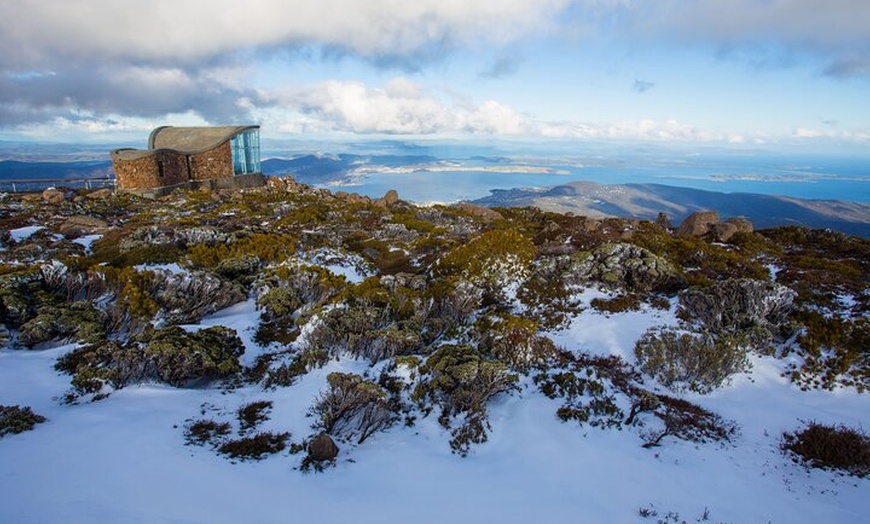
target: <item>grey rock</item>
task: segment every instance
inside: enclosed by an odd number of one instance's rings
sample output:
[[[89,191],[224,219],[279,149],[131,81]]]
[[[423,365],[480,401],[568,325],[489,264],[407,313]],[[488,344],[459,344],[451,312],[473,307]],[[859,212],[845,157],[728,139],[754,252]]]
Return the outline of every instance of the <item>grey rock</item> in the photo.
[[[597,248],[592,252],[581,252],[571,255],[564,280],[570,285],[579,286],[593,281],[609,287],[623,288],[633,291],[674,291],[685,286],[685,280],[680,271],[670,262],[639,246],[625,243],[608,243]]]

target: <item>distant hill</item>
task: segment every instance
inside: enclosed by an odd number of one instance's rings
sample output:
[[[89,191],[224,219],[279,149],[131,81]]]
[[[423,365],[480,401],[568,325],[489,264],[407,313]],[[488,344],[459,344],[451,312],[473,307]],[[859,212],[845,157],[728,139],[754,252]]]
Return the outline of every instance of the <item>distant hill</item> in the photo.
[[[262,161],[262,172],[267,175],[283,176],[288,174],[293,176],[297,181],[308,184],[325,184],[343,179],[352,170],[366,166],[373,165],[388,167],[398,167],[436,162],[438,158],[422,155],[362,155],[350,154],[328,155],[309,154],[291,158],[270,158]]]
[[[491,207],[534,206],[543,210],[595,217],[615,216],[654,219],[663,211],[676,225],[695,210],[717,210],[722,217],[743,216],[750,219],[757,228],[797,225],[813,228],[826,228],[870,238],[870,205],[866,204],[831,200],[807,200],[788,197],[745,193],[723,193],[654,184],[634,184],[608,185],[591,182],[574,182],[543,189],[492,190],[491,195],[473,202]]]
[[[0,160],[0,180],[20,179],[68,179],[105,178],[112,174],[111,162],[107,160],[103,161],[97,160],[62,162],[50,162],[46,161],[28,162],[13,160]]]

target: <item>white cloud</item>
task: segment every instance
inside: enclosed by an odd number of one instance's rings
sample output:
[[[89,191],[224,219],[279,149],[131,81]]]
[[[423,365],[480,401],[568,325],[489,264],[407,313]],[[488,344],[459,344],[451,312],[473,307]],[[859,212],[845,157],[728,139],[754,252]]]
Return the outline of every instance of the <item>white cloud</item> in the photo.
[[[243,49],[310,44],[334,46],[367,56],[411,54],[430,44],[453,40],[467,42],[483,40],[505,42],[546,26],[568,0],[393,0],[245,0],[152,0],[136,3],[114,0],[87,0],[79,1],[31,0],[24,6],[17,2],[3,2],[0,6],[0,42],[5,50],[17,50],[0,58],[0,63],[31,66],[51,66],[62,60],[99,62],[103,60],[132,59],[170,63],[195,61]]]
[[[799,127],[793,131],[792,136],[799,139],[831,139],[849,142],[870,143],[870,131],[851,131],[831,129],[822,130]]]
[[[868,76],[870,62],[866,57],[870,49],[870,2],[865,0],[726,0],[627,0],[622,11],[625,21],[621,26],[629,35],[656,41],[699,42],[710,44],[731,52],[720,56],[736,56],[759,66],[791,64],[795,54],[820,58],[825,64],[822,72],[834,76]],[[750,56],[755,54],[759,57],[756,61]],[[734,52],[734,47],[746,52]]]
[[[286,112],[284,122],[275,122],[286,132],[316,131],[320,133],[347,132],[362,134],[471,134],[501,136],[589,139],[614,139],[745,143],[749,137],[734,133],[712,132],[671,119],[663,121],[644,119],[611,123],[551,122],[538,120],[496,100],[486,100],[478,103],[453,96],[439,96],[402,76],[389,81],[382,87],[371,87],[359,82],[345,82],[333,81],[294,91],[275,92],[264,96],[272,108],[279,108]]]

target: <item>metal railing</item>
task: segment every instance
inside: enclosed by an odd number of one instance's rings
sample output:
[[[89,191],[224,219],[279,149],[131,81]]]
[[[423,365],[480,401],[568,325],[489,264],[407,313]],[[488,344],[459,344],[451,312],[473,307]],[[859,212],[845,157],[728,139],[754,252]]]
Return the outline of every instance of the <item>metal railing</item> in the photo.
[[[51,187],[64,187],[74,189],[84,189],[89,190],[103,188],[115,188],[115,178],[111,177],[101,177],[99,178],[61,179],[0,179],[0,192],[9,192],[13,193],[42,191]]]

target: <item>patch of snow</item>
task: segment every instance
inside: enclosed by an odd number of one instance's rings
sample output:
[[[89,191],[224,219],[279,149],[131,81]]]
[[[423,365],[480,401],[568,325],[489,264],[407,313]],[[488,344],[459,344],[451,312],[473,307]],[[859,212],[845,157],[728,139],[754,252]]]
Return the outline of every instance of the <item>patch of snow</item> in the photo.
[[[103,237],[103,235],[95,234],[90,235],[86,235],[75,239],[73,242],[81,245],[85,248],[85,252],[87,253],[91,252],[93,242],[97,241]]]
[[[142,264],[133,267],[138,271],[142,271],[145,270],[157,272],[168,272],[174,275],[177,274],[188,274],[189,272],[187,269],[183,268],[176,263],[171,263],[167,264]]]
[[[573,317],[566,328],[548,335],[557,345],[575,351],[584,351],[591,354],[608,355],[617,355],[629,362],[634,362],[634,343],[649,328],[665,325],[674,326],[679,322],[676,316],[676,300],[672,300],[671,307],[667,310],[660,310],[644,305],[641,310],[616,313],[603,313],[592,308],[589,304],[594,298],[612,298],[611,294],[592,288],[579,293],[575,298],[584,309],[581,313]]]
[[[39,231],[45,229],[44,226],[27,226],[10,230],[9,231],[10,237],[16,242],[20,242],[29,238],[34,234]]]
[[[707,396],[689,395],[688,399],[739,423],[742,432],[732,445],[696,444],[666,438],[659,448],[644,449],[634,427],[621,431],[596,429],[560,422],[554,413],[560,402],[546,398],[525,378],[520,393],[498,396],[489,408],[489,442],[475,447],[466,459],[450,453],[448,433],[438,424],[436,412],[407,428],[400,423],[359,445],[341,442],[338,464],[324,473],[306,475],[294,470],[302,458],[286,451],[259,462],[232,463],[208,449],[184,445],[183,428],[188,421],[203,418],[233,421],[240,406],[260,399],[274,402],[271,417],[261,429],[291,432],[294,443],[315,432],[306,413],[333,371],[364,373],[370,369],[366,361],[341,358],[303,376],[291,387],[266,390],[251,385],[236,389],[178,389],[150,383],[126,388],[97,403],[64,406],[57,401],[69,387],[69,378],[53,371],[54,360],[75,346],[69,345],[42,351],[0,349],[0,404],[28,406],[49,419],[31,432],[0,438],[0,522],[31,524],[46,522],[83,523],[100,522],[213,524],[249,522],[284,524],[288,519],[327,522],[413,522],[421,524],[452,522],[655,522],[638,517],[639,508],[654,508],[661,517],[672,511],[688,522],[696,522],[708,508],[712,522],[795,524],[863,522],[870,513],[870,481],[800,467],[778,451],[780,434],[800,428],[802,420],[870,427],[870,397],[849,390],[803,392],[782,377],[784,362],[768,357],[753,357],[753,370]],[[636,337],[649,326],[676,323],[673,307],[668,311],[648,310],[607,315],[588,309],[576,317],[567,330],[552,335],[569,349],[587,348],[605,353],[630,354]],[[252,299],[213,314],[188,330],[218,324],[236,329],[248,348],[244,360],[249,364],[258,350],[249,338],[258,316]],[[586,301],[606,294],[590,290],[579,298]]]

